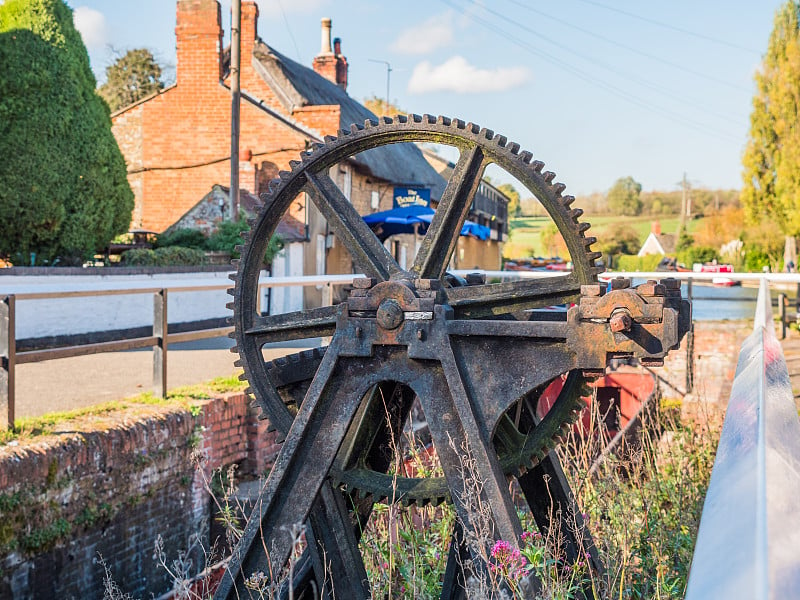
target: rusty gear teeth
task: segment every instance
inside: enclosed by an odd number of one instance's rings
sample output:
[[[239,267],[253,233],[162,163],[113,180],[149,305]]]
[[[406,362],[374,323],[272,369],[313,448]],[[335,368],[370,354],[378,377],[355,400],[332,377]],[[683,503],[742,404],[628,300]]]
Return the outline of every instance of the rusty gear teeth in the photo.
[[[554,172],[543,171],[545,164],[533,158],[533,154],[501,135],[474,123],[442,116],[412,114],[378,120],[366,119],[363,125],[355,124],[338,137],[327,136],[324,144],[315,142],[299,155],[300,160],[290,162],[291,171],[283,171],[270,183],[269,192],[262,194],[263,203],[259,217],[250,221],[254,234],[247,232],[242,235],[243,244],[237,247],[243,258],[231,278],[234,283],[234,352],[239,352],[244,372],[239,378],[249,382],[256,404],[261,408],[262,416],[269,416],[275,393],[266,389],[280,387],[280,373],[289,369],[301,369],[310,362],[319,363],[324,349],[316,349],[296,360],[264,362],[260,352],[247,337],[241,316],[244,305],[249,306],[248,294],[256,295],[257,277],[252,273],[261,269],[245,256],[261,257],[281,216],[288,206],[282,193],[296,194],[297,174],[308,168],[337,164],[343,156],[351,156],[376,146],[369,139],[388,138],[383,134],[390,133],[399,141],[404,133],[412,141],[467,141],[484,149],[490,161],[497,158],[495,162],[515,165],[516,170],[539,182],[537,195],[557,223],[561,223],[560,230],[565,239],[570,241],[571,257],[575,267],[574,272],[582,283],[596,282],[598,268],[594,262],[601,254],[588,251],[596,239],[584,237],[585,227],[578,220],[583,214],[580,209],[571,209],[573,196],[561,196],[565,189],[562,183],[554,183]],[[545,437],[526,460],[515,461],[514,470],[521,464],[531,465],[539,462],[556,444],[561,425],[573,419],[582,405],[571,401],[558,420],[551,423],[537,435]],[[445,486],[441,493],[415,498],[407,494],[409,502],[431,502],[435,506],[451,497]],[[306,379],[300,382],[287,383],[283,400],[302,389]],[[297,388],[290,393],[291,384]]]

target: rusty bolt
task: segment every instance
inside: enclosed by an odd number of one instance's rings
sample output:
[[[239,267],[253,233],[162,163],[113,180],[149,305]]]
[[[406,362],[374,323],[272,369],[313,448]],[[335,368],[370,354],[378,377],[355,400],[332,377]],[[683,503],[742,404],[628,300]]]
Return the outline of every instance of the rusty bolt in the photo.
[[[352,286],[357,289],[369,289],[376,285],[377,282],[375,278],[367,277],[360,277],[353,280]]]
[[[630,330],[633,322],[632,318],[627,310],[621,309],[623,310],[617,310],[612,313],[610,320],[610,327],[612,332],[616,333]]]
[[[666,290],[671,291],[680,290],[681,286],[680,280],[673,278],[665,278],[660,281],[660,284],[664,286]]]
[[[355,334],[356,338],[361,338],[363,334],[363,330],[362,327],[359,326],[355,328]]]
[[[377,311],[376,318],[379,325],[385,329],[395,329],[404,321],[404,313],[398,302],[392,299],[385,299],[380,305]]]
[[[415,284],[416,289],[421,290],[437,290],[441,288],[441,281],[437,279],[418,279]]]
[[[425,336],[425,331],[422,329],[418,329],[416,332],[416,336],[418,340],[423,341],[425,340],[426,334]]]
[[[486,277],[485,273],[475,272],[471,273],[467,273],[465,278],[468,285],[484,285],[486,281]]]
[[[581,295],[588,297],[598,297],[603,295],[604,287],[599,284],[593,284],[589,285],[581,285]]]
[[[645,283],[640,285],[636,289],[637,293],[642,296],[662,296],[666,295],[666,289],[663,285],[658,283],[654,280],[650,280]]]
[[[610,280],[612,290],[619,290],[626,289],[630,288],[631,284],[631,279],[622,277],[617,277]]]

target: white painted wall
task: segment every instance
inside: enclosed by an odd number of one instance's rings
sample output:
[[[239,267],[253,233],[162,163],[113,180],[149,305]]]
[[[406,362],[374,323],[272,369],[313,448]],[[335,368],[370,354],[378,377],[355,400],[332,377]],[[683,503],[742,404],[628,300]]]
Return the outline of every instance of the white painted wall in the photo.
[[[91,332],[153,325],[153,294],[127,295],[17,301],[16,335],[17,339]],[[15,293],[164,287],[169,288],[188,286],[233,285],[225,272],[140,275],[79,276],[0,276],[0,295]],[[224,306],[232,299],[224,289],[211,291],[168,293],[168,318],[171,323],[230,316],[232,312]]]
[[[285,247],[273,261],[273,275],[277,277],[295,277],[303,275],[303,254],[305,243],[292,243]],[[277,314],[301,310],[303,309],[303,287],[272,287],[270,309],[271,314]],[[262,297],[262,307],[267,305]],[[262,292],[266,295],[267,289]]]

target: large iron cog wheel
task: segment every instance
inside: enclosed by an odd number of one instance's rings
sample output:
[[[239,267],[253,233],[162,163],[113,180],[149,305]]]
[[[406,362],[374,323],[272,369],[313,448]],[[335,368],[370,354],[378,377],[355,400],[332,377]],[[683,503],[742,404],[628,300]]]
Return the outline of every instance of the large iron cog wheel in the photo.
[[[506,476],[519,476],[537,465],[561,440],[586,406],[583,399],[590,391],[577,371],[571,371],[568,375],[555,378],[563,380],[560,395],[541,421],[533,415],[539,415],[538,404],[541,389],[535,390],[519,400],[504,416],[493,437],[500,463]],[[334,483],[358,499],[368,499],[383,503],[398,502],[404,505],[434,505],[450,500],[450,492],[444,477],[417,478],[383,472],[375,469],[370,460],[377,448],[367,447],[363,444],[353,443],[350,455],[341,451],[331,476]],[[327,348],[320,347],[276,359],[266,364],[275,388],[292,413],[296,413]],[[373,399],[379,411],[384,402],[377,393]],[[351,426],[353,436],[358,435],[358,421]],[[376,436],[381,444],[389,432]],[[396,448],[400,440],[393,439]],[[365,413],[369,407],[369,403],[365,403]]]
[[[340,562],[344,580],[333,584],[338,597],[369,597],[352,521],[368,518],[371,502],[386,499],[427,502],[454,495],[459,447],[470,446],[480,468],[491,474],[482,493],[492,507],[496,538],[518,539],[520,525],[504,484],[505,477],[532,466],[557,442],[560,431],[575,417],[575,380],[541,423],[513,421],[510,410],[572,365],[568,351],[556,342],[553,352],[541,352],[534,332],[507,349],[508,362],[502,362],[502,320],[519,319],[522,311],[573,301],[581,295],[581,286],[597,281],[596,254],[588,248],[595,240],[584,235],[589,226],[578,221],[583,211],[571,207],[573,200],[533,156],[489,130],[448,118],[409,116],[366,123],[312,148],[274,183],[246,240],[232,292],[236,346],[251,394],[286,441],[264,491],[259,515],[251,520],[217,597],[234,597],[248,576],[288,557],[290,546],[286,531],[293,507],[302,522],[307,518],[328,559]],[[495,163],[521,182],[544,206],[564,239],[574,268],[571,274],[497,284],[449,287],[441,283],[486,165]],[[461,154],[411,269],[403,271],[329,177],[328,170],[347,158],[386,144],[427,141],[455,147]],[[281,218],[299,193],[306,191],[365,277],[358,292],[341,305],[272,316],[257,315],[258,278],[266,248]],[[433,483],[408,480],[408,489],[387,488],[384,449],[389,442],[384,422],[395,420],[393,432],[402,424],[415,394],[423,400],[437,449],[446,477]],[[295,361],[300,373],[288,384],[281,382],[275,364],[262,360],[264,343],[314,338],[333,335],[330,348],[312,359]],[[362,491],[370,499],[366,507],[344,500],[336,486]],[[286,385],[304,385],[310,379],[304,402],[287,402]],[[455,580],[452,576],[441,597],[457,598]],[[462,522],[470,524],[469,509],[454,498]],[[444,343],[445,353],[421,349],[427,343]],[[410,319],[397,326],[388,313],[393,311]],[[476,407],[475,395],[500,397]],[[518,357],[525,355],[539,359],[534,368]],[[446,345],[448,335],[461,341],[455,346]],[[411,315],[425,315],[419,324],[411,321]],[[267,536],[266,544],[256,543],[256,535]],[[408,338],[416,327],[416,341]]]

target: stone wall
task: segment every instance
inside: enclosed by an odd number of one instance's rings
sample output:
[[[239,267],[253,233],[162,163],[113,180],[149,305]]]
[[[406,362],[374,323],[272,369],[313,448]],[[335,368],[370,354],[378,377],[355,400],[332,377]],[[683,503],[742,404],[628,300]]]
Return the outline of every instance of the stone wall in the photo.
[[[160,535],[169,561],[188,549],[191,536],[199,532],[202,544],[209,549],[211,499],[205,488],[214,469],[238,464],[237,477],[257,477],[263,474],[278,450],[274,438],[242,392],[198,402],[190,409],[140,405],[120,413],[83,417],[62,427],[63,432],[0,446],[0,598],[103,598],[104,568],[99,562],[101,556],[122,592],[137,598],[156,596],[171,589],[170,577],[154,560],[155,539]],[[198,547],[192,557],[195,568],[204,566],[204,558]]]
[[[694,384],[692,392],[684,400],[684,409],[690,413],[708,410],[718,413],[724,412],[729,398],[738,358],[742,343],[752,331],[752,321],[696,321],[694,325]],[[654,369],[667,385],[662,386],[662,393],[666,396],[682,396],[686,389],[687,340],[684,339],[679,350],[670,353],[663,368]]]

